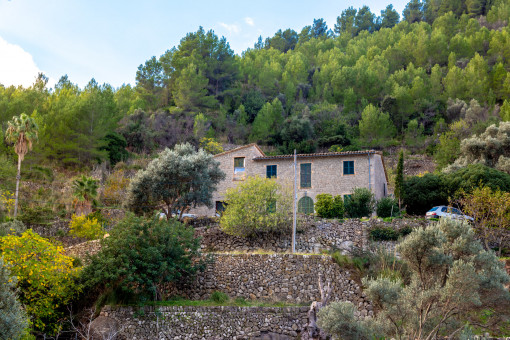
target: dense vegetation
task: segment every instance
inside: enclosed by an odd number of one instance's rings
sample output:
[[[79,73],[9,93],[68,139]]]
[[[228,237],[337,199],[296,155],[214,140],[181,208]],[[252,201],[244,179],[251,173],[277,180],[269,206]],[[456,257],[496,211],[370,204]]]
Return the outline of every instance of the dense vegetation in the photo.
[[[240,144],[252,141],[278,146],[283,153],[297,146],[302,152],[336,145],[344,148],[381,147],[402,142],[410,146],[430,145],[429,152],[438,142],[440,158],[446,146],[437,139],[438,134],[452,134],[459,140],[465,137],[460,130],[481,131],[488,123],[508,118],[510,86],[507,70],[510,66],[508,18],[510,14],[510,3],[503,1],[411,1],[404,12],[402,22],[390,5],[378,18],[365,6],[359,9],[349,8],[340,14],[332,32],[322,18],[298,32],[291,29],[283,30],[236,56],[225,39],[203,29],[187,34],[178,45],[140,65],[136,73],[136,86],[124,85],[116,90],[107,84],[99,84],[93,79],[82,89],[64,75],[52,90],[46,87],[47,78],[42,74],[30,88],[0,87],[0,120],[3,124],[13,116],[24,112],[32,116],[40,127],[40,141],[31,157],[68,167],[80,166],[108,159],[113,163],[126,158],[123,145],[133,152],[144,152],[186,141],[197,143],[205,136]]]

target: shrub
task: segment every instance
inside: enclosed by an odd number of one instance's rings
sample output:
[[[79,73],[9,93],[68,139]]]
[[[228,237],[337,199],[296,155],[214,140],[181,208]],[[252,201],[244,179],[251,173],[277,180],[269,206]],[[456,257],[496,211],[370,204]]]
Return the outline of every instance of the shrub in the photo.
[[[333,216],[333,198],[331,194],[320,194],[316,196],[315,209],[315,210],[320,217],[325,218],[332,218]]]
[[[16,235],[20,236],[19,235],[26,231],[26,227],[23,222],[22,222],[18,220],[14,220],[9,222],[1,223],[0,226],[0,237],[5,236],[9,234]]]
[[[98,239],[104,236],[105,232],[102,226],[95,217],[91,217],[83,216],[79,216],[73,215],[70,224],[70,229],[69,234],[76,237],[81,237],[86,238],[90,240]]]
[[[351,320],[348,324],[342,322],[355,311],[351,309],[340,314],[336,313],[337,305],[330,305],[320,311],[319,320],[325,331],[333,335],[348,333],[353,326],[367,330],[367,338],[379,337],[390,338],[429,339],[433,338],[454,337],[466,322],[465,317],[481,307],[491,308],[510,298],[509,294],[504,286],[510,279],[503,266],[493,252],[484,251],[469,224],[450,219],[442,219],[441,221],[424,229],[416,229],[396,247],[401,258],[410,270],[410,283],[397,279],[381,277],[363,280],[364,290],[378,312],[372,320]]]
[[[27,225],[49,225],[52,220],[54,219],[55,215],[51,208],[38,206],[34,208],[26,207],[22,208],[22,214],[17,218]]]
[[[52,243],[29,230],[20,236],[10,235],[0,238],[0,251],[6,263],[11,267],[11,273],[18,278],[17,286],[20,292],[20,301],[24,306],[35,330],[54,334],[58,329],[57,323],[63,315],[62,307],[68,304],[79,289],[74,281],[78,271],[73,266],[73,259],[64,255],[64,251],[62,247]]]
[[[344,217],[345,211],[344,207],[344,203],[343,199],[341,195],[338,195],[333,198],[333,217],[342,219]]]
[[[384,197],[377,202],[376,207],[376,212],[377,216],[384,218],[387,217],[391,217],[398,216],[399,214],[399,210],[398,201],[395,199],[391,197]]]
[[[257,234],[271,232],[281,232],[290,228],[291,223],[292,199],[291,194],[288,193],[284,187],[274,180],[257,176],[255,177],[249,177],[235,188],[227,190],[225,204],[226,202],[226,208],[221,217],[220,222],[220,226],[223,231],[228,234],[243,237],[253,236]]]
[[[103,239],[101,251],[91,257],[89,265],[84,268],[82,277],[84,286],[91,291],[108,288],[124,297],[136,294],[158,300],[162,298],[161,285],[170,282],[181,281],[190,276],[203,267],[204,262],[200,260],[200,241],[194,237],[193,229],[173,220],[146,219],[129,215],[114,227],[107,238]]]
[[[114,171],[107,179],[103,191],[101,195],[101,200],[107,205],[121,205],[126,196],[128,187],[131,180],[125,176],[125,171],[122,169]],[[118,166],[120,163],[117,163]]]
[[[374,227],[369,230],[369,234],[372,240],[377,241],[395,241],[399,239],[400,233],[394,229],[390,227],[382,226],[378,226]]]
[[[315,210],[320,217],[327,218],[343,218],[344,214],[344,205],[342,196],[338,195],[334,197],[330,194],[320,194],[316,196]]]
[[[426,174],[422,177],[414,176],[405,180],[403,187],[403,200],[408,214],[415,215],[423,215],[431,208],[438,205],[446,205],[448,202],[448,196],[444,189],[444,183],[442,177],[434,174]]]
[[[224,303],[228,301],[229,301],[229,296],[226,294],[222,292],[218,291],[214,291],[211,295],[210,301],[211,300],[217,303]]]
[[[345,205],[345,209],[348,216],[352,218],[359,218],[371,215],[374,207],[374,195],[369,189],[365,188],[355,188],[350,198],[346,200]]]
[[[28,320],[25,312],[16,295],[16,286],[17,280],[15,276],[11,276],[10,271],[2,258],[0,256],[0,335],[0,339],[20,339],[24,331],[28,325]]]

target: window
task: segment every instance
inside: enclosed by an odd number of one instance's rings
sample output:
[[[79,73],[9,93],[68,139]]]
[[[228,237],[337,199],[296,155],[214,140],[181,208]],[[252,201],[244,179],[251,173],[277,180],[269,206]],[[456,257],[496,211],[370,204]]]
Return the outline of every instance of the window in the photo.
[[[302,197],[298,202],[298,212],[300,213],[309,214],[313,214],[314,212],[314,204],[313,200],[309,197],[305,196],[306,197]]]
[[[237,157],[235,158],[234,159],[234,180],[244,180],[245,178],[245,158],[243,157]]]
[[[269,178],[277,178],[277,165],[268,165],[266,168],[266,177]]]
[[[311,188],[311,163],[302,163],[304,164],[300,164],[300,187],[303,188]]]
[[[354,173],[354,161],[343,161],[343,174],[346,175],[353,175]]]
[[[347,195],[343,195],[344,203],[345,204],[350,200],[352,195],[350,194],[345,194]]]

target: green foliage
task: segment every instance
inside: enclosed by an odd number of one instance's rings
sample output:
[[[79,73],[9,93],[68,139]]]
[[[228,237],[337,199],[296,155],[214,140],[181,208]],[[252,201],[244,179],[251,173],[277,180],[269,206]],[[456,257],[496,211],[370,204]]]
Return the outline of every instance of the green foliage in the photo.
[[[229,296],[226,294],[222,292],[218,291],[214,291],[211,295],[210,300],[215,302],[218,303],[223,304],[229,301]]]
[[[510,122],[501,122],[499,126],[493,125],[489,126],[484,133],[479,136],[475,136],[465,139],[461,143],[460,148],[461,154],[454,164],[444,170],[447,172],[454,171],[469,164],[475,164],[479,163],[506,172],[510,175],[510,151],[507,146],[510,144]]]
[[[403,193],[402,197],[408,214],[413,215],[423,215],[434,206],[447,204],[448,200],[448,195],[445,191],[445,185],[442,176],[431,174],[426,174],[422,177],[414,176],[405,180],[403,187]]]
[[[494,190],[500,189],[503,191],[510,192],[510,175],[506,173],[481,164],[471,164],[456,171],[442,175],[445,179],[446,191],[452,198],[456,192],[461,189],[465,192],[470,192],[481,184],[489,187]]]
[[[477,309],[482,305],[487,308],[501,303],[501,301],[510,299],[510,295],[503,285],[510,280],[498,258],[491,252],[484,251],[468,224],[449,219],[443,219],[439,222],[424,229],[418,229],[414,231],[398,245],[397,249],[402,259],[407,265],[411,273],[409,282],[383,277],[363,280],[366,293],[378,311],[374,319],[357,321],[349,318],[355,309],[339,309],[339,305],[330,305],[320,311],[319,320],[325,331],[335,335],[351,332],[353,327],[366,330],[369,339],[375,336],[420,339],[432,338],[434,336],[451,336],[465,324],[465,315]]]
[[[345,205],[345,210],[347,214],[350,218],[357,218],[366,217],[371,215],[373,211],[375,203],[374,195],[369,189],[365,188],[355,188],[350,198],[346,200]]]
[[[28,207],[24,207],[21,214],[18,217],[20,221],[29,226],[32,225],[49,225],[55,217],[55,213],[53,212],[51,208],[41,206],[37,206],[33,208]]]
[[[125,138],[121,135],[112,132],[107,134],[103,139],[106,145],[99,148],[99,150],[104,150],[108,152],[108,157],[111,165],[114,166],[121,161],[126,161],[130,155],[126,149],[127,145]]]
[[[66,312],[64,308],[76,295],[80,290],[75,281],[77,274],[77,269],[73,268],[73,262],[72,258],[65,256],[63,248],[50,242],[29,230],[20,236],[10,235],[0,238],[0,251],[6,264],[10,267],[12,275],[17,276],[17,286],[20,292],[20,301],[24,306],[33,326],[34,330],[54,334],[59,330],[58,322]]]
[[[389,217],[393,217],[398,216],[400,212],[399,209],[398,205],[398,201],[391,197],[385,197],[376,202],[376,213],[378,217],[383,217],[381,218]]]
[[[139,171],[130,183],[126,205],[137,214],[150,214],[157,209],[162,209],[169,219],[173,213],[182,214],[190,208],[202,205],[212,206],[212,194],[221,180],[225,178],[225,174],[219,169],[219,163],[215,161],[212,155],[202,149],[196,151],[190,143],[178,145],[172,150],[166,149],[160,153],[159,157],[150,162],[146,169]]]
[[[352,340],[368,340],[373,338],[373,330],[364,323],[354,316],[356,308],[351,302],[345,301],[340,302],[333,302],[325,308],[320,310],[318,316],[318,323],[319,327],[325,330],[330,334],[334,334],[341,335],[341,339]]]
[[[15,235],[19,236],[20,235],[26,231],[26,227],[22,221],[17,220],[14,220],[3,223],[0,224],[0,237],[8,235]]]
[[[0,314],[0,338],[17,340],[22,338],[23,332],[28,326],[28,319],[26,314],[16,295],[16,277],[12,276],[8,267],[0,256],[0,310],[2,311]]]
[[[342,197],[339,195],[334,197],[330,194],[320,194],[316,196],[315,209],[316,213],[317,211],[318,216],[325,218],[343,218],[344,214],[344,206]]]
[[[360,137],[363,139],[365,144],[369,146],[373,146],[380,145],[384,141],[393,138],[396,130],[389,117],[389,114],[380,112],[381,111],[370,103],[363,111],[361,115],[361,119],[359,122]]]
[[[221,229],[228,234],[243,237],[254,236],[258,234],[270,232],[283,232],[289,230],[291,223],[292,200],[291,195],[286,188],[273,179],[258,177],[250,177],[237,185],[237,187],[227,190],[225,202],[226,208],[221,217],[220,222]],[[275,209],[268,209],[268,206],[272,206],[276,204]]]
[[[105,232],[101,224],[96,218],[85,216],[79,216],[73,215],[69,227],[70,229],[69,234],[73,236],[86,238],[90,240],[98,239],[104,236]]]
[[[214,155],[220,153],[224,151],[223,148],[220,143],[219,143],[215,140],[212,138],[207,138],[205,137],[200,140],[200,147],[204,149],[206,151]]]
[[[403,189],[404,175],[404,154],[402,149],[399,154],[399,155],[396,172],[395,183],[395,187],[394,191],[395,197],[399,200],[399,204],[401,202]],[[387,216],[382,216],[385,217]]]
[[[136,294],[156,300],[161,300],[163,284],[170,282],[181,281],[193,275],[198,270],[203,267],[203,262],[199,260],[200,254],[200,247],[199,240],[194,237],[194,230],[172,219],[166,220],[152,219],[148,220],[130,215],[116,225],[110,233],[109,237],[103,239],[101,251],[91,257],[90,265],[84,268],[82,278],[85,287],[92,289],[98,288],[102,289],[107,288],[127,295]]]
[[[411,228],[404,228],[397,230],[391,227],[382,225],[377,225],[369,229],[369,234],[371,239],[375,241],[395,241],[404,236],[408,235],[412,230]]]

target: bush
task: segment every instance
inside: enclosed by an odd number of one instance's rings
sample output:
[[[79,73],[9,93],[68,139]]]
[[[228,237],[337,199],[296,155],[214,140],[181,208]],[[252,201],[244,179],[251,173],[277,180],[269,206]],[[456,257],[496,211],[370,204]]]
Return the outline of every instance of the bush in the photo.
[[[130,215],[115,226],[108,237],[102,240],[102,247],[100,252],[92,256],[89,265],[84,268],[82,278],[84,286],[91,291],[108,288],[121,296],[126,297],[137,295],[141,298],[149,298],[158,300],[162,298],[161,288],[165,283],[180,281],[190,276],[203,267],[204,262],[200,260],[200,241],[194,237],[193,229],[173,220],[146,219]]]
[[[0,311],[1,309],[0,318],[0,339],[20,339],[24,331],[28,326],[28,321],[27,316],[16,296],[16,286],[17,280],[15,276],[11,276],[10,271],[2,258],[0,256]]]
[[[115,171],[107,178],[105,186],[103,191],[101,195],[101,200],[107,205],[121,205],[126,196],[128,187],[130,182],[130,179],[126,177],[124,169],[120,169]],[[121,163],[117,163],[118,166]]]
[[[24,232],[26,231],[26,227],[22,221],[16,220],[7,222],[3,223],[0,224],[0,237],[10,234],[19,236],[20,235]]]
[[[86,238],[90,240],[98,239],[104,237],[105,231],[102,226],[95,217],[79,216],[73,215],[70,224],[70,229],[69,234],[72,236]]]
[[[222,292],[218,291],[214,291],[211,295],[210,301],[211,300],[217,303],[224,303],[228,301],[229,301],[229,296],[226,294]]]
[[[342,196],[338,195],[333,198],[331,194],[320,194],[316,196],[315,210],[320,217],[327,218],[343,218],[344,214],[344,206]]]
[[[255,177],[249,177],[235,188],[227,190],[225,204],[226,202],[226,208],[221,217],[220,222],[220,226],[223,231],[228,234],[241,237],[247,237],[262,233],[273,232],[282,232],[290,229],[291,223],[292,199],[291,194],[286,191],[277,181],[257,176]]]
[[[51,208],[38,206],[34,208],[26,207],[22,208],[22,214],[18,216],[20,220],[28,226],[33,225],[49,225],[55,216]]]
[[[378,226],[371,228],[369,231],[370,238],[375,241],[395,241],[399,239],[400,233],[396,230],[390,227],[382,226]]]
[[[17,288],[20,292],[20,301],[25,307],[27,313],[30,317],[32,325],[35,330],[53,334],[57,332],[59,320],[63,317],[64,313],[63,307],[67,305],[79,290],[74,280],[78,272],[73,266],[73,259],[64,255],[63,248],[52,243],[29,230],[19,236],[10,235],[0,238],[0,251],[6,263],[10,266],[12,274],[18,278]]]
[[[351,196],[346,200],[345,205],[345,209],[348,216],[352,218],[359,218],[369,216],[372,214],[374,207],[374,195],[369,189],[365,188],[355,188]]]
[[[377,216],[384,218],[387,217],[392,217],[397,216],[399,215],[399,211],[398,202],[397,200],[391,197],[385,197],[383,198],[377,202],[376,207],[376,212]]]
[[[413,215],[423,215],[430,209],[435,206],[448,204],[448,196],[445,191],[444,182],[441,176],[432,174],[426,174],[422,177],[417,176],[411,177],[404,181],[403,190],[403,200],[408,214]]]

